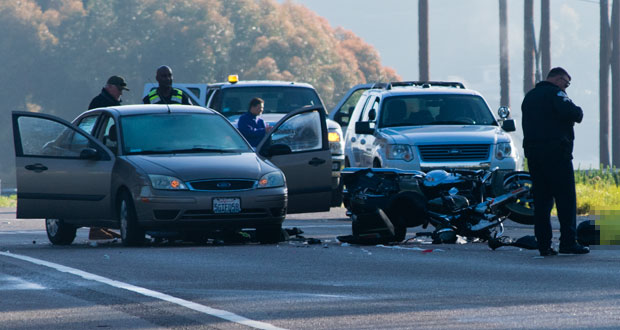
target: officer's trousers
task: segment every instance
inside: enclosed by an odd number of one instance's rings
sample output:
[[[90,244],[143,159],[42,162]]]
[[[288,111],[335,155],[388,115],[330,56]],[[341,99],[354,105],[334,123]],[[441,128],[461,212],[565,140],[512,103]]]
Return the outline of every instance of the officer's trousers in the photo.
[[[542,252],[551,246],[552,230],[550,215],[555,201],[560,227],[560,245],[569,247],[575,243],[576,235],[576,197],[574,173],[572,160],[567,157],[554,157],[549,154],[537,153],[528,157],[528,165],[533,183],[535,223],[535,233],[539,247]]]

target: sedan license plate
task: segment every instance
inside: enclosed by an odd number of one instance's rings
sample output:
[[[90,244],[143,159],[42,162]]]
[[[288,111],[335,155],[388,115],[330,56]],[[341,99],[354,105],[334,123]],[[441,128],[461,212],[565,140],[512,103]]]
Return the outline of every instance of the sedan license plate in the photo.
[[[233,213],[237,213],[241,212],[240,202],[240,198],[213,198],[213,212],[217,214]]]

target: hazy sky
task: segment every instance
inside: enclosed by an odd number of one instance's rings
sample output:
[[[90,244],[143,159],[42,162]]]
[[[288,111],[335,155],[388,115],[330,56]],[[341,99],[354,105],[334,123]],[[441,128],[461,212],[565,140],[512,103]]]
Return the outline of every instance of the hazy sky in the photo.
[[[429,6],[430,34],[430,75],[432,80],[458,80],[483,94],[494,111],[498,109],[500,96],[499,79],[499,5],[497,0],[431,0]],[[570,73],[573,79],[567,92],[574,102],[583,108],[585,114],[583,122],[576,126],[575,165],[582,168],[598,167],[599,157],[598,153],[599,109],[598,95],[599,10],[598,0],[551,0],[551,56],[552,66],[562,66]],[[352,31],[378,50],[384,65],[394,68],[404,80],[415,80],[419,78],[418,71],[417,0],[292,0],[304,5],[329,21],[332,26],[339,26]],[[521,139],[520,106],[523,94],[523,0],[509,0],[510,94],[512,114],[518,122],[517,138]],[[534,0],[537,36],[540,28],[539,16],[541,0]]]

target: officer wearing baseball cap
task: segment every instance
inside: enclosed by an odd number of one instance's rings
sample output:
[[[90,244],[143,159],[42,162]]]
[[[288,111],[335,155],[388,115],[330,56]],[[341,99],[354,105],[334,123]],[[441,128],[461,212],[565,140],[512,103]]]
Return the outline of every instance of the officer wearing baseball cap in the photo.
[[[89,105],[88,109],[98,108],[111,106],[115,106],[120,105],[122,101],[121,96],[124,90],[129,91],[127,87],[127,83],[123,77],[114,75],[108,79],[106,85],[102,89],[100,94],[93,98]]]
[[[89,105],[88,109],[101,108],[103,107],[116,106],[120,105],[122,101],[120,98],[124,90],[129,91],[124,78],[119,76],[114,75],[109,78],[106,84],[102,89],[100,94],[93,98]],[[105,228],[95,227],[91,227],[89,233],[89,240],[107,240],[116,238],[120,238],[120,234]]]

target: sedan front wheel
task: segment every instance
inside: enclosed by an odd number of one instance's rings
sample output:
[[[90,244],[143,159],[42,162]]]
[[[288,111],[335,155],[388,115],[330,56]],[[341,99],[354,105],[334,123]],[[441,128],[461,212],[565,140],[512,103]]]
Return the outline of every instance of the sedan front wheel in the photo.
[[[145,232],[138,226],[136,214],[131,197],[128,193],[125,192],[121,194],[118,210],[122,243],[126,246],[137,246],[143,243],[144,241]]]

